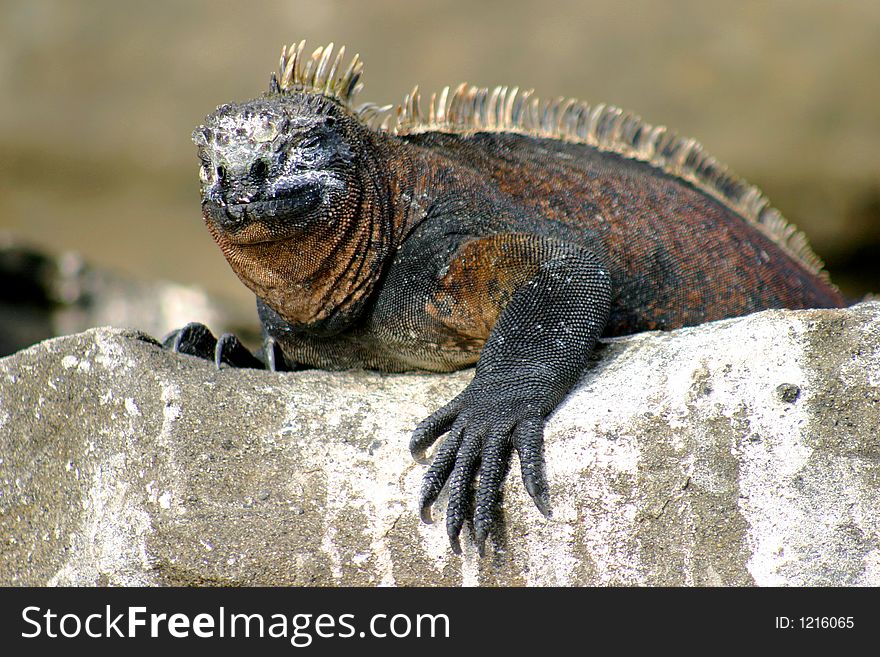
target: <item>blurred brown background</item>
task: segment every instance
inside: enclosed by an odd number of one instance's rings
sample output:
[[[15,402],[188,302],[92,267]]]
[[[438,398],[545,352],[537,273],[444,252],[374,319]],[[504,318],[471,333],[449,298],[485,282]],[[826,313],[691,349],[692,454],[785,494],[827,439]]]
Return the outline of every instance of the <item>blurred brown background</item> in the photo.
[[[282,44],[305,37],[312,48],[332,40],[362,54],[366,64],[362,101],[397,102],[417,81],[425,92],[464,80],[482,85],[509,84],[535,88],[541,96],[565,95],[615,104],[702,141],[707,150],[764,191],[785,216],[805,230],[840,286],[852,296],[880,288],[880,2],[763,2],[572,0],[557,2],[491,1],[201,1],[23,0],[0,2],[0,231],[8,231],[52,251],[77,250],[89,261],[140,276],[197,283],[251,305],[251,296],[230,272],[202,224],[199,212],[196,157],[189,133],[216,104],[255,96],[264,90]]]

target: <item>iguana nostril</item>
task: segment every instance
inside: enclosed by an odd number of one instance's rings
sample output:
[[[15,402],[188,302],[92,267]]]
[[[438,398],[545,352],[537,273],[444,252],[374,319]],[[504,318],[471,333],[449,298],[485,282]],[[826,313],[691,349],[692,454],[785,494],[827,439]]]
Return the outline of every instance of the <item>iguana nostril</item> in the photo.
[[[268,172],[269,167],[265,160],[259,158],[251,167],[251,175],[253,178],[261,180],[265,178]]]

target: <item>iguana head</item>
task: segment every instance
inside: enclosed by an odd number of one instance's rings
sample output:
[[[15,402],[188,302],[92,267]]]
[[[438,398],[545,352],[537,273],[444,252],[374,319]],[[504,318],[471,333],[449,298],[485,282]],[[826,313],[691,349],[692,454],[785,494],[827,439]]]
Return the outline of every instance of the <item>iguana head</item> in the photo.
[[[250,101],[219,106],[192,134],[198,149],[203,214],[206,224],[237,276],[293,327],[324,332],[338,329],[372,287],[372,280],[379,277],[386,238],[376,217],[383,205],[369,181],[376,178],[372,155],[374,134],[348,102],[355,89],[360,67],[352,68],[342,76],[336,74],[339,56],[331,69],[327,71],[327,51],[319,62],[314,56],[315,71],[296,63],[302,48],[282,55],[281,78],[273,75],[269,92]]]
[[[352,119],[333,111],[333,103],[314,95],[297,94],[288,96],[261,97],[244,103],[222,105],[193,134],[201,164],[199,174],[204,215],[213,233],[234,244],[249,244],[294,238],[310,231],[324,231],[333,223],[333,209],[344,204],[350,194],[356,155],[350,136]]]

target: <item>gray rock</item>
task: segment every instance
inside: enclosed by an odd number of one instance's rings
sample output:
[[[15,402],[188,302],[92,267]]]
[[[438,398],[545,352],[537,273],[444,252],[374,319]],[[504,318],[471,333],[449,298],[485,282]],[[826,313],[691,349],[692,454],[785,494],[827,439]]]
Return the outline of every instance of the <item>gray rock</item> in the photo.
[[[101,328],[47,341],[0,361],[0,583],[16,585],[298,584],[401,585],[880,585],[880,303],[865,303],[840,311],[771,311],[668,333],[647,333],[603,343],[579,386],[548,421],[546,453],[554,518],[546,521],[531,504],[513,468],[505,490],[503,523],[481,560],[467,539],[462,558],[449,551],[443,522],[425,526],[418,521],[416,499],[424,467],[410,460],[407,435],[417,422],[465,386],[472,373],[421,375],[309,371],[285,374],[214,369],[213,364],[164,352],[139,333]]]

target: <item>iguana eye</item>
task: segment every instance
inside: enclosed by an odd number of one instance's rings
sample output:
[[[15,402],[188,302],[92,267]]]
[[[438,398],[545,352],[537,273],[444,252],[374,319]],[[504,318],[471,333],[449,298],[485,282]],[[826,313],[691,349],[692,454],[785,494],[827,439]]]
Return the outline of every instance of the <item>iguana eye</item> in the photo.
[[[311,135],[304,138],[299,144],[299,148],[304,149],[311,149],[316,147],[320,143],[321,139],[319,135]]]

